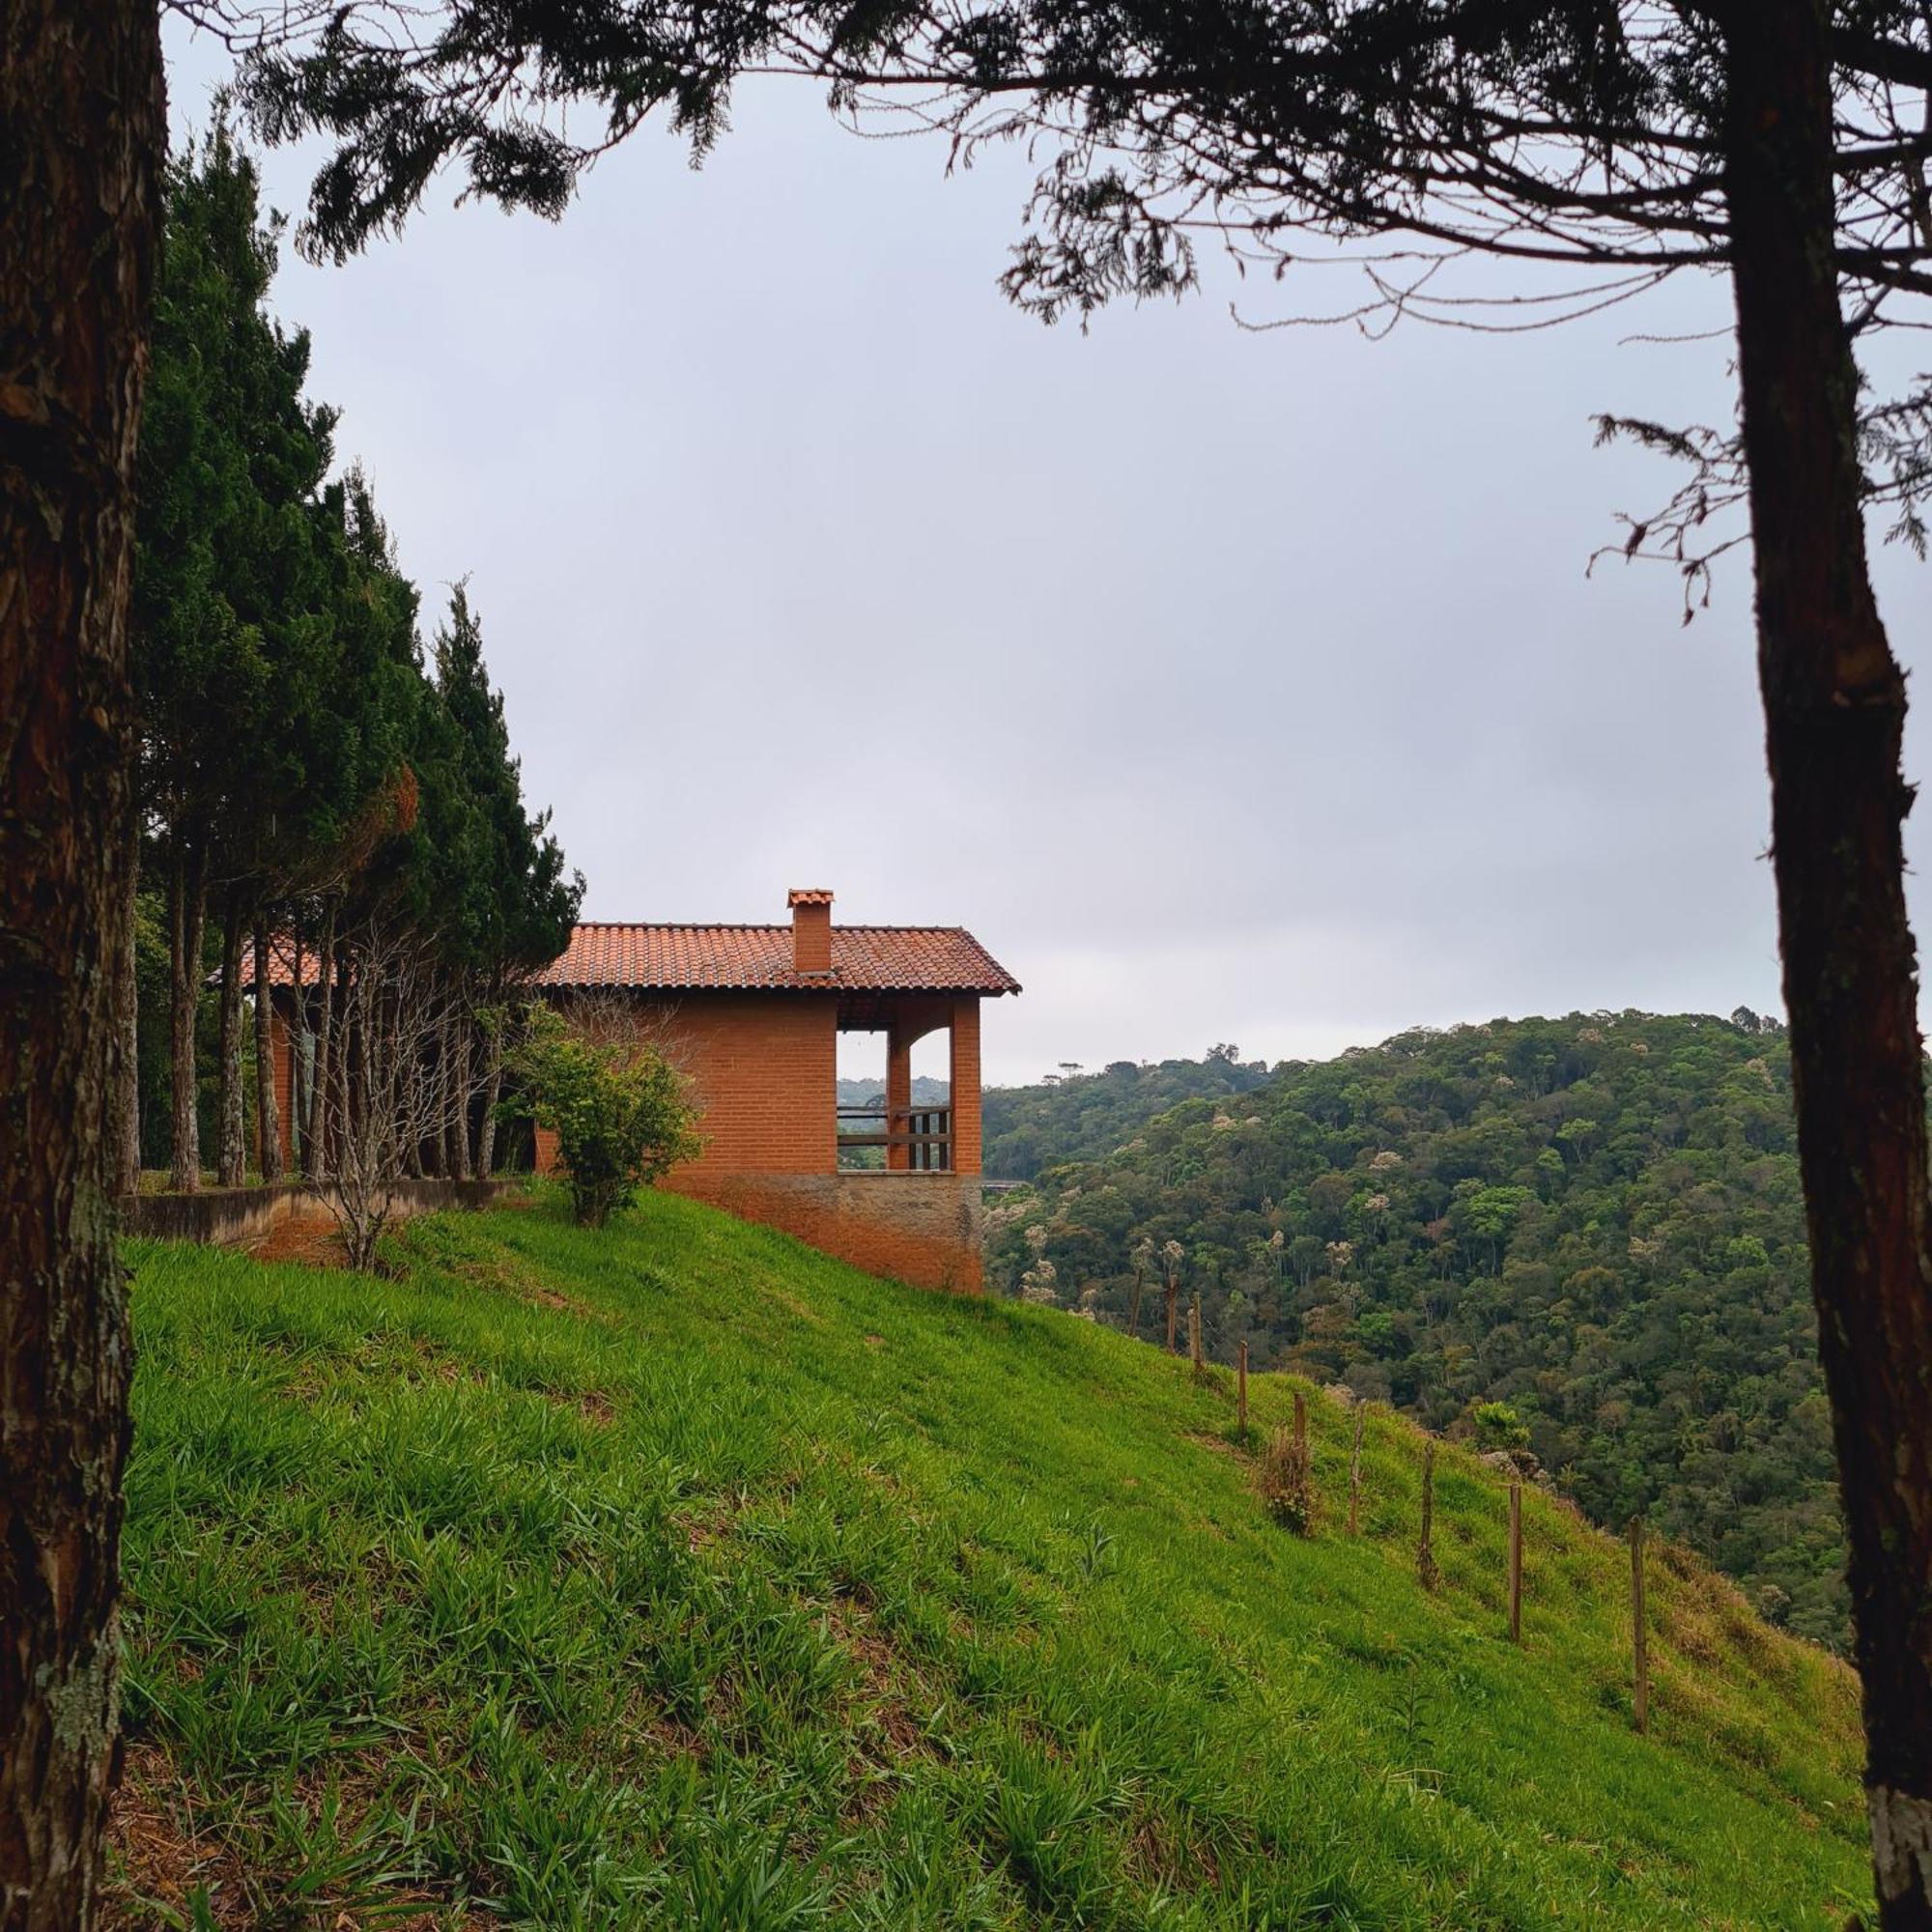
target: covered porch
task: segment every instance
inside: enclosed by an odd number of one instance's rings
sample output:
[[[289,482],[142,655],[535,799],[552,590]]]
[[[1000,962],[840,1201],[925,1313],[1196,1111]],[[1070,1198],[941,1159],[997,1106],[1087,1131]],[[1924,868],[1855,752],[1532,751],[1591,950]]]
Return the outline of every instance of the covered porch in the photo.
[[[854,1036],[874,1035],[884,1043],[883,1087],[877,1097],[837,1104],[837,1166],[840,1172],[978,1173],[980,1091],[979,1002],[921,994],[842,993],[835,1021],[841,1046]],[[945,1098],[936,1100],[928,1092],[915,1098],[914,1048],[938,1034],[944,1034]]]

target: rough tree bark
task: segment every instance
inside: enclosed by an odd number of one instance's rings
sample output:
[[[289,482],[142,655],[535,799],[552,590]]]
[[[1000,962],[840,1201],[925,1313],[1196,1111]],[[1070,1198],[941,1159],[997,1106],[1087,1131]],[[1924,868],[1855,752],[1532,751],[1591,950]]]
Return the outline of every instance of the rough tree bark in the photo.
[[[164,118],[156,11],[152,0],[10,0],[0,18],[0,1932],[84,1932],[97,1919],[102,1834],[115,1767],[119,1683],[116,1604],[129,1352],[125,1287],[114,1245],[116,1007],[128,901],[132,723],[126,630],[133,542],[132,480],[156,243]]]
[[[319,1000],[314,1064],[309,1083],[308,1110],[302,1135],[307,1177],[315,1181],[327,1179],[327,1152],[326,1135],[328,1107],[327,1097],[333,1051],[333,996],[336,910],[331,903],[326,917],[324,936],[317,954]]]
[[[173,852],[169,875],[171,1123],[171,1188],[187,1193],[199,1190],[200,1157],[198,1107],[197,1024],[202,987],[202,953],[206,902],[205,867],[197,842],[188,840]]]
[[[427,1081],[428,1105],[419,1109],[410,1141],[421,1165],[415,1171],[429,1178],[442,1179],[448,1174],[446,1130],[450,1091],[450,1076],[446,1028],[440,1024],[417,1028],[414,1043],[419,1077]]]
[[[502,1065],[501,1016],[498,1012],[488,1028],[486,1047],[486,1072],[483,1087],[483,1104],[478,1127],[475,1159],[476,1179],[487,1180],[493,1178],[497,1109],[501,1098]]]
[[[1732,15],[1724,187],[1732,223],[1739,364],[1754,543],[1759,662],[1773,798],[1773,838],[1799,1137],[1823,1362],[1834,1417],[1867,1747],[1866,1783],[1881,1916],[1886,1932],[1932,1929],[1932,1254],[1928,1254],[1927,1147],[1916,959],[1903,891],[1902,823],[1913,797],[1900,773],[1906,693],[1869,585],[1855,433],[1856,378],[1834,274],[1831,74],[1825,0],[1759,0]]]
[[[442,1144],[440,1108],[418,1108],[410,1122],[396,1121],[399,1170],[412,1179],[440,1176]],[[425,1076],[421,1065],[425,1043],[419,1031],[413,1042],[417,1077],[440,1080],[441,1066],[440,1058],[433,1075]],[[404,1051],[401,1036],[400,1002],[396,1010],[396,1030],[391,1041],[391,1065],[400,1065]],[[433,1139],[428,1131],[433,1120],[437,1124]],[[424,1153],[426,1141],[430,1151]]]
[[[218,1182],[223,1188],[243,1186],[246,1177],[245,1115],[242,1057],[242,945],[243,923],[239,894],[231,888],[225,901],[223,915],[221,983],[219,1006]]]
[[[264,1183],[278,1182],[283,1177],[280,1117],[273,1045],[273,1014],[270,976],[269,936],[265,922],[258,912],[250,930],[253,975],[254,1019],[257,1075],[256,1129],[259,1166]]]
[[[310,1166],[306,1135],[311,1115],[310,1082],[313,1068],[312,1053],[305,1063],[302,1041],[307,1031],[309,1010],[304,975],[304,950],[299,918],[293,923],[292,961],[293,1012],[290,1035],[291,1074],[290,1079],[290,1141],[295,1171],[299,1175],[307,1174]]]
[[[459,1009],[453,999],[442,1034],[448,1067],[448,1085],[443,1132],[446,1150],[445,1170],[451,1179],[462,1182],[469,1178],[469,1118],[473,1094],[472,1047],[468,1011]]]

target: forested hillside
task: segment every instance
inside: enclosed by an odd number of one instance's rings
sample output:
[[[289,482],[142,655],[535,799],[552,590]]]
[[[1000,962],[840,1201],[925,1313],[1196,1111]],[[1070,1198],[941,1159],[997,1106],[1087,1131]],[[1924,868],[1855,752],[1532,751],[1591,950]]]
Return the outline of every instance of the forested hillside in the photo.
[[[840,1107],[866,1105],[882,1100],[886,1086],[882,1079],[870,1078],[841,1077],[837,1080],[837,1101]],[[944,1106],[950,1094],[950,1083],[947,1079],[926,1075],[913,1077],[911,1085],[911,1099],[916,1104]]]
[[[1127,1324],[1141,1279],[1138,1332],[1158,1341],[1170,1268],[1183,1303],[1200,1294],[1209,1352],[1225,1361],[1245,1337],[1256,1364],[1293,1368],[1393,1403],[1431,1424],[1504,1445],[1522,1436],[1556,1485],[1603,1523],[1641,1511],[1741,1580],[1770,1618],[1824,1641],[1841,1641],[1845,1611],[1829,1419],[1817,1366],[1785,1043],[1776,1026],[1742,1010],[1730,1020],[1623,1012],[1414,1032],[1322,1064],[1286,1065],[1261,1090],[1174,1106],[1097,1159],[1092,1136],[1069,1137],[1068,1159],[1037,1142],[1040,1179],[991,1211],[988,1270],[994,1283]],[[1065,1082],[1034,1109],[1038,1122],[1084,1118],[1079,1093],[1111,1077]]]
[[[1093,1159],[1114,1151],[1151,1118],[1184,1100],[1236,1095],[1263,1086],[1270,1076],[1265,1062],[1242,1063],[1236,1045],[1219,1044],[1199,1061],[1169,1060],[1158,1063],[1116,1062],[1090,1075],[1070,1065],[1035,1087],[988,1088],[983,1094],[984,1172],[992,1179],[1031,1179],[1044,1167],[1073,1159]]]

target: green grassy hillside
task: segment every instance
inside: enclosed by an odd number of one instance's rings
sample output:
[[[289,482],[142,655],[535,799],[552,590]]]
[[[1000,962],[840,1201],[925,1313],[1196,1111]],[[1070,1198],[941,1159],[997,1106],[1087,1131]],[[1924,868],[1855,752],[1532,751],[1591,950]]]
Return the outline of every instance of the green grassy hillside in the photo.
[[[1564,1506],[1531,1495],[1525,1650],[1501,1640],[1502,1496],[1491,1470],[1445,1448],[1437,1487],[1438,1595],[1413,1581],[1420,1437],[1381,1412],[1367,1428],[1365,1536],[1341,1533],[1349,1416],[1322,1398],[1312,1405],[1323,1519],[1311,1542],[1274,1527],[1256,1502],[1227,1384],[1065,1314],[907,1292],[685,1202],[657,1197],[601,1236],[571,1229],[554,1207],[414,1224],[393,1246],[398,1279],[381,1281],[157,1245],[133,1253],[139,1365],[129,1495],[129,1761],[117,1876],[127,1925],[681,1927],[1593,1927],[1837,1926],[1866,1893],[1854,1686],[1840,1664],[1761,1625],[1727,1586],[1682,1556],[1653,1566],[1654,1735],[1630,1731],[1624,1555]],[[1256,1378],[1257,1419],[1286,1417],[1292,1384]]]

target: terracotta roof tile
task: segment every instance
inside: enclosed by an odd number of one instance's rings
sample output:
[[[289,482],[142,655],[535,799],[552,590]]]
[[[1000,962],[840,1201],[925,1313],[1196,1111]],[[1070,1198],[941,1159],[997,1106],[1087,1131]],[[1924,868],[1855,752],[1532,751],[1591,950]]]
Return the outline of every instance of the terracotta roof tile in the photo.
[[[801,974],[793,970],[793,933],[791,925],[720,925],[580,923],[565,953],[535,976],[535,984],[553,986],[617,987],[644,990],[760,989],[1009,993],[1021,988],[970,933],[960,928],[833,926],[831,974]]]
[[[285,935],[274,935],[269,942],[269,977],[271,987],[287,987],[294,981],[293,942]],[[241,978],[244,990],[253,988],[254,981],[254,954],[251,943],[244,943],[241,960]],[[303,976],[305,982],[312,985],[317,982],[317,955],[312,946],[305,950],[303,957]],[[221,974],[218,970],[207,976],[207,984],[212,986],[220,984]]]
[[[1021,991],[1018,982],[963,928],[833,926],[831,973],[800,974],[792,968],[793,928],[788,924],[757,925],[592,923],[578,924],[565,953],[533,976],[535,985],[685,991],[708,989],[783,989],[867,992],[964,992],[995,996]],[[293,948],[286,936],[270,942],[270,984],[287,987],[293,980]],[[315,983],[317,955],[312,947],[303,952],[303,980]],[[243,951],[243,984],[253,984],[252,955]]]

